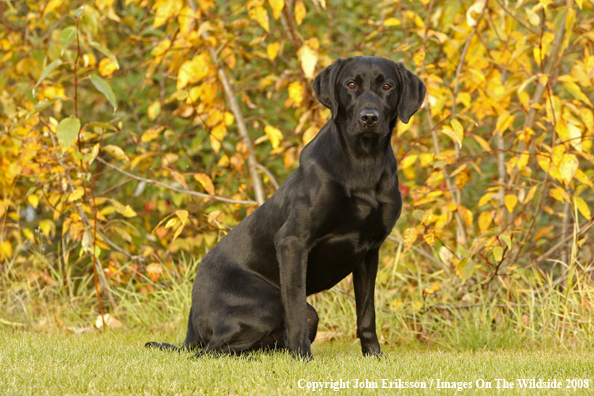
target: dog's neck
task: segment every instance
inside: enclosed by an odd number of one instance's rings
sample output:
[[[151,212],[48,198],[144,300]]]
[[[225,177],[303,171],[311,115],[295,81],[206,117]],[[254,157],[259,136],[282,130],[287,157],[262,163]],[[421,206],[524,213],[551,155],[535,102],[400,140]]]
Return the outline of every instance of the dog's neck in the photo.
[[[312,154],[316,157],[316,161],[334,169],[339,169],[339,172],[334,172],[334,176],[349,190],[356,191],[375,190],[386,168],[384,161],[392,161],[395,169],[396,163],[391,145],[391,132],[383,137],[377,137],[367,138],[360,135],[356,136],[351,135],[343,123],[330,120],[322,129],[318,135],[312,147]],[[316,150],[316,146],[323,150]],[[320,156],[313,154],[319,152]]]

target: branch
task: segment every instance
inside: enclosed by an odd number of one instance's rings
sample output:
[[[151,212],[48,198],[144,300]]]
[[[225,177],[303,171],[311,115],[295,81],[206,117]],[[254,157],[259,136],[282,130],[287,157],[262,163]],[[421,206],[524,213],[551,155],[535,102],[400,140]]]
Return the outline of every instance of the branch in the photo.
[[[509,15],[514,19],[523,27],[530,32],[540,37],[541,33],[541,32],[534,31],[534,30],[527,25],[517,16],[512,12],[502,3],[498,0],[495,0],[502,9]]]
[[[93,227],[85,212],[82,209],[80,204],[76,204],[72,205],[77,209],[79,215],[85,224],[87,228],[83,231],[93,243],[92,244],[93,248],[91,253],[93,256],[93,266],[95,277],[99,277],[104,288],[108,299],[114,312],[117,306],[114,296],[102,266],[101,262],[98,257],[95,256],[94,245],[95,247],[95,236],[88,230],[92,227],[95,231],[97,227]],[[64,171],[71,190],[73,193],[75,190],[72,180],[69,174],[66,170],[67,168],[63,163],[61,154],[56,151],[56,156],[60,165]],[[54,148],[57,148],[56,142],[56,138],[54,134],[46,123]],[[102,304],[99,299],[100,307],[102,311]]]
[[[553,41],[553,45],[545,67],[544,74],[548,76],[551,74],[557,62],[564,39],[567,16],[568,17],[569,9],[565,14]],[[532,104],[539,104],[544,94],[546,86],[539,81],[533,99],[531,100]],[[524,129],[532,127],[535,121],[537,110],[534,106],[531,106],[528,116],[524,124]],[[525,143],[523,139],[520,143],[520,149],[517,151],[523,151],[525,148]]]
[[[424,102],[424,107],[427,114],[427,119],[430,131],[431,131],[434,148],[436,155],[441,154],[437,133],[433,122],[429,102],[426,98]],[[466,235],[464,227],[464,223],[458,211],[456,211],[454,216],[455,216],[457,225],[456,229],[457,235],[457,241],[460,243],[465,243],[466,239]],[[446,169],[441,170],[444,175],[446,186],[452,196],[454,203],[459,204],[459,195],[454,194],[458,188],[458,187],[452,184]],[[432,0],[429,5],[428,13],[425,25],[426,26],[425,33],[424,33],[422,46],[427,54],[426,43],[428,32],[430,25],[430,15],[435,1]],[[421,68],[421,77],[425,77],[425,60],[422,61]],[[444,122],[445,117],[441,122]]]
[[[413,245],[411,249],[415,251],[431,261],[436,264],[440,267],[447,273],[451,275],[451,272],[446,268],[444,264],[423,250]],[[401,239],[390,235],[386,238],[388,239],[398,243],[404,244],[404,241]]]
[[[261,205],[265,202],[265,197],[262,180],[257,170],[257,162],[254,147],[249,135],[245,121],[237,100],[232,89],[226,72],[214,48],[208,44],[208,49],[217,69],[219,77],[224,89],[228,102],[229,106],[235,117],[237,124],[239,134],[248,151],[248,167],[252,179],[254,191],[257,203]],[[197,7],[194,0],[188,0],[188,4],[193,11],[197,13]],[[206,31],[201,34],[205,40],[209,38],[208,34]]]
[[[142,177],[135,175],[124,170],[106,161],[99,157],[97,157],[97,160],[102,163],[114,170],[136,180],[163,187],[176,192],[199,197],[202,198],[206,198],[234,204],[250,205],[259,203],[251,200],[236,200],[229,198],[214,195],[214,196],[207,194],[179,188],[173,187],[161,182],[155,180]]]
[[[267,168],[260,164],[257,164],[257,168],[263,171],[268,177],[275,188],[275,190],[278,190],[280,187],[274,176]]]

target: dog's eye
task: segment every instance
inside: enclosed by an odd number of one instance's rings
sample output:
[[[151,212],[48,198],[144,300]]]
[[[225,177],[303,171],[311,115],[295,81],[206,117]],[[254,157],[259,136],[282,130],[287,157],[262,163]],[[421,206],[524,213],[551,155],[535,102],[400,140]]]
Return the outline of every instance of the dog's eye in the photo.
[[[357,85],[353,82],[349,82],[348,84],[347,82],[347,87],[351,89],[354,89],[356,86]]]
[[[386,84],[383,85],[383,89],[386,90],[387,90],[391,89],[391,85],[386,83]]]

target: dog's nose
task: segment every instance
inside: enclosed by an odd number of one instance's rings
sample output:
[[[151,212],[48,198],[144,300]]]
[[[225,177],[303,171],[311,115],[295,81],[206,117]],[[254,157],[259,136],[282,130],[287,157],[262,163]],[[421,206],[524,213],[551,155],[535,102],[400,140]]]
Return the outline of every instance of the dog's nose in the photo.
[[[369,127],[375,126],[379,120],[379,115],[378,111],[371,109],[364,109],[360,114],[360,119],[364,126]]]

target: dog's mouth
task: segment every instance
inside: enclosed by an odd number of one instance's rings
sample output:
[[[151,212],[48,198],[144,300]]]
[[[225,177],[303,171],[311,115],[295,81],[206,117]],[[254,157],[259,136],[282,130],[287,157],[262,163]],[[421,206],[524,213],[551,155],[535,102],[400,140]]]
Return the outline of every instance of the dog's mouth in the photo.
[[[376,128],[372,129],[363,129],[359,131],[357,131],[354,135],[358,137],[369,138],[376,138],[383,137],[384,135],[381,131],[380,129]]]

